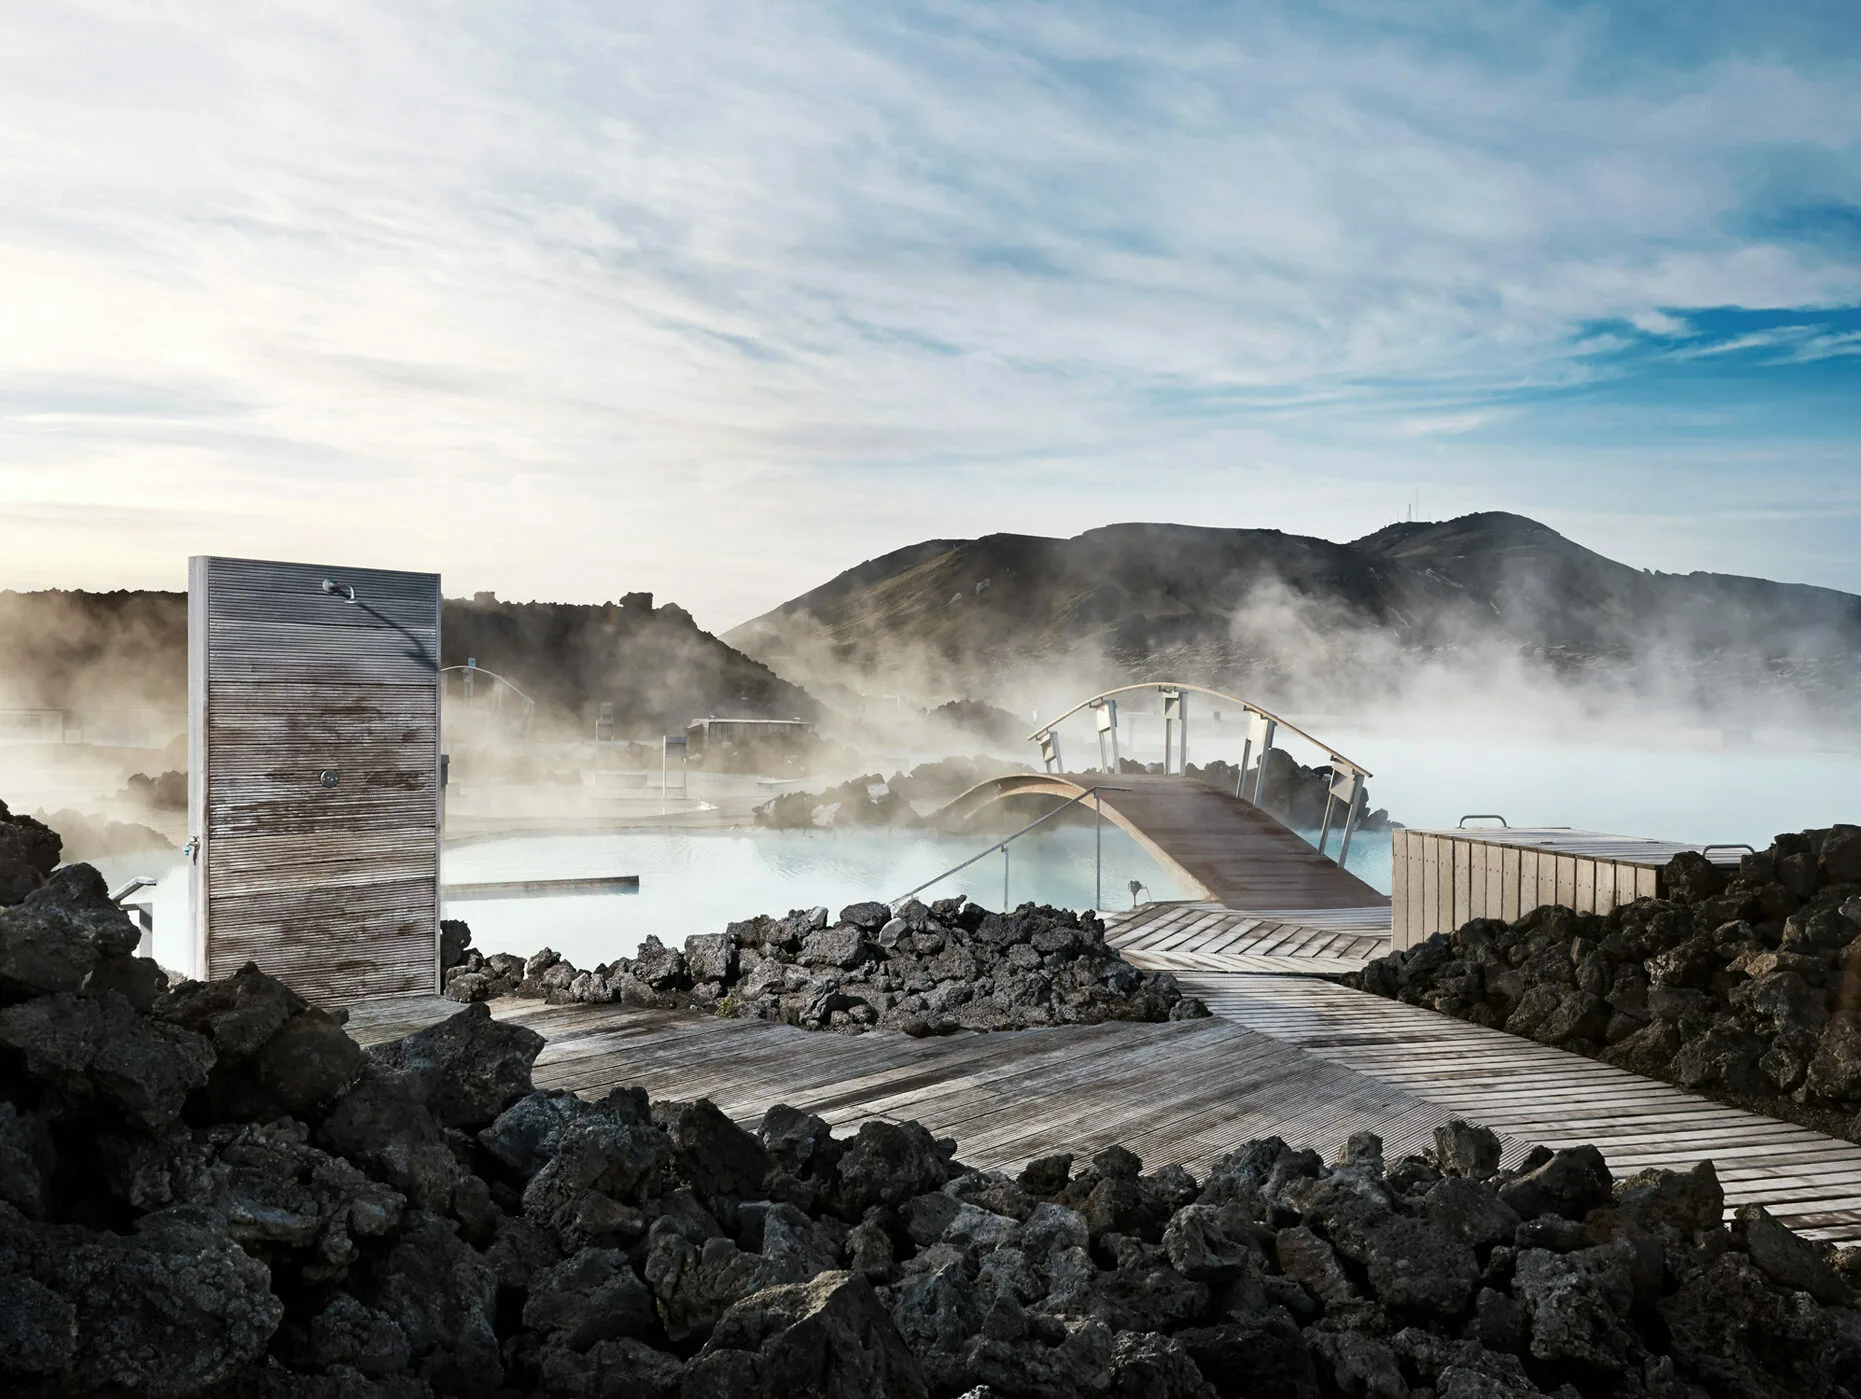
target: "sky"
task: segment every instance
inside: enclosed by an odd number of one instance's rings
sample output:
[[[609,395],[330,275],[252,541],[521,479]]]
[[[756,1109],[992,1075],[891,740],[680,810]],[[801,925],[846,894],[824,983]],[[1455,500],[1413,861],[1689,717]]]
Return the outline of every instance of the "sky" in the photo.
[[[1063,535],[1122,519],[1265,527],[1348,540],[1398,519],[1513,509],[1637,567],[1746,573],[1861,591],[1861,11],[1849,0],[1259,4],[833,0],[719,4],[9,0],[0,35],[0,587],[181,587],[192,552],[440,570],[448,592],[589,601],[650,589],[720,631],[871,557],[922,539],[1010,531]]]

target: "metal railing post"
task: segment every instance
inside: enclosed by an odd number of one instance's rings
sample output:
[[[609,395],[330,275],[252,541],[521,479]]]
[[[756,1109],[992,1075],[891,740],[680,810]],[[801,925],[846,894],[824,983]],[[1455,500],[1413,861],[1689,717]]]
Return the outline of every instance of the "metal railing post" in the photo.
[[[890,902],[894,907],[948,877],[965,869],[998,850],[1003,851],[1005,857],[1004,878],[1004,899],[1007,895],[1008,875],[1006,860],[1006,848],[1010,843],[1052,819],[1068,808],[1102,791],[1108,790],[1114,792],[1131,790],[1117,787],[1095,786],[1080,792],[1057,807],[1000,841],[991,844],[975,855],[896,897]]]

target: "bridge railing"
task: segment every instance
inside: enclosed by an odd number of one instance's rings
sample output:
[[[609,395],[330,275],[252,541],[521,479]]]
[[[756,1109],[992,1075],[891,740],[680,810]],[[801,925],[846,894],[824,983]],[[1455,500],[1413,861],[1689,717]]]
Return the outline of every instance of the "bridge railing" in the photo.
[[[1093,786],[1079,793],[1003,839],[992,844],[973,856],[898,896],[890,901],[893,908],[926,889],[973,865],[999,850],[1003,855],[1003,913],[1009,910],[1010,870],[1009,844],[1018,839],[1089,797],[1093,798],[1096,817],[1095,832],[1095,910],[1102,907],[1102,855],[1103,813],[1100,792],[1130,790],[1126,788]]]
[[[1351,842],[1366,803],[1369,770],[1276,714],[1241,698],[1204,687],[1176,681],[1144,681],[1104,691],[1081,701],[1029,734],[1026,741],[1038,743],[1045,772],[1065,772],[1058,726],[1081,711],[1093,710],[1101,770],[1115,775],[1121,770],[1117,697],[1138,692],[1159,692],[1163,697],[1164,773],[1187,776],[1189,695],[1200,694],[1239,708],[1249,719],[1233,795],[1258,805],[1266,756],[1282,733],[1299,737],[1327,754],[1331,775],[1317,845],[1324,855],[1335,815],[1342,814],[1342,841],[1336,860],[1341,865],[1347,861]],[[1250,759],[1255,761],[1251,790],[1246,790]]]

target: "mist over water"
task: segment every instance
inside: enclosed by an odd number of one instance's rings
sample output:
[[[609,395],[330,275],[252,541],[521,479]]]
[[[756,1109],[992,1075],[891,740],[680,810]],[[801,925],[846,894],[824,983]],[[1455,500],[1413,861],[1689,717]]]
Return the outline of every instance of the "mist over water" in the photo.
[[[546,944],[583,967],[634,954],[644,936],[678,947],[690,934],[720,932],[731,921],[823,904],[835,913],[848,903],[871,899],[889,900],[986,848],[986,838],[863,831],[721,831],[684,833],[656,832],[514,838],[470,845],[446,854],[446,879],[460,882],[623,874],[641,875],[639,894],[492,900],[448,900],[447,914],[470,922],[478,948],[527,955]],[[1012,846],[1009,899],[1089,909],[1094,901],[1093,831],[1070,829],[1028,837]],[[1108,822],[1102,847],[1105,909],[1130,908],[1129,879],[1143,881],[1146,899],[1189,897],[1135,842]],[[996,853],[922,893],[926,900],[963,893],[991,909],[1002,905],[1002,856]]]

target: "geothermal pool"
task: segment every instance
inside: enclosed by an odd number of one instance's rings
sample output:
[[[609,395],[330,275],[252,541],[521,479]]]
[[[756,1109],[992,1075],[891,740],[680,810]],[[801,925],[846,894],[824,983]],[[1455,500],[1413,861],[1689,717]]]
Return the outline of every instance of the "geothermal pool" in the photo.
[[[765,831],[746,829],[515,837],[448,849],[445,875],[452,882],[638,873],[640,894],[454,903],[450,911],[471,923],[480,948],[528,953],[547,943],[582,966],[626,955],[649,933],[669,943],[762,912],[894,896],[986,847],[987,838],[906,832]],[[1469,734],[1454,743],[1332,727],[1344,749],[1375,767],[1370,797],[1411,826],[1451,826],[1463,813],[1499,812],[1518,825],[1563,825],[1676,840],[1747,842],[1761,848],[1778,832],[1857,819],[1854,793],[1861,790],[1861,758],[1851,751],[1704,748],[1675,742],[1558,742]],[[1011,898],[1087,908],[1093,899],[1092,829],[1072,828],[1028,836],[1013,847]],[[166,966],[180,966],[187,915],[186,881],[178,855],[99,861],[113,888],[137,873],[156,875],[157,956]],[[1141,848],[1109,823],[1105,829],[1105,909],[1129,908],[1128,880],[1140,879],[1150,900],[1187,897]],[[926,893],[926,898],[965,892],[991,908],[1001,902],[1001,856],[994,855]],[[1358,835],[1350,867],[1379,891],[1391,887],[1388,835]],[[1240,756],[1203,741],[1195,757]]]
[[[444,868],[448,883],[639,874],[640,892],[447,901],[447,914],[470,922],[478,949],[527,955],[546,945],[584,967],[632,954],[648,934],[676,946],[689,934],[721,931],[731,920],[819,905],[837,909],[862,899],[888,900],[986,848],[986,838],[913,832],[720,830],[599,833],[502,838],[447,849]],[[1094,901],[1094,831],[1088,827],[1038,833],[1013,843],[1009,899],[1085,909]],[[155,874],[156,956],[165,966],[181,967],[187,914],[186,871],[176,856],[131,858],[98,862],[113,888],[135,874]],[[1103,831],[1103,910],[1130,908],[1129,880],[1141,881],[1140,901],[1191,897],[1137,842],[1108,822]],[[923,892],[925,900],[962,893],[993,909],[1002,902],[1002,857],[998,852]],[[1360,836],[1352,848],[1351,869],[1381,890],[1389,885],[1389,840],[1384,836]]]
[[[631,954],[649,933],[676,947],[690,934],[721,931],[732,920],[821,904],[834,910],[862,899],[889,900],[983,849],[983,839],[920,834],[915,832],[748,831],[624,833],[515,838],[465,846],[446,853],[446,878],[458,882],[603,874],[639,874],[642,888],[635,894],[448,902],[448,914],[468,920],[481,950],[529,953],[546,944],[583,967]],[[1091,907],[1094,896],[1093,831],[1070,829],[1017,840],[1012,848],[1009,896],[1015,904],[1028,900],[1080,908]],[[1189,896],[1129,837],[1109,824],[1104,833],[1103,874],[1106,909],[1130,907],[1130,879],[1147,886],[1140,898],[1169,899]],[[923,893],[926,899],[965,893],[990,908],[1002,901],[1002,856],[995,854]]]

